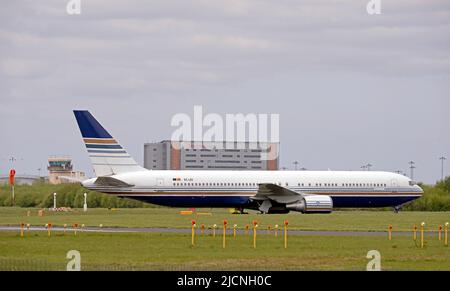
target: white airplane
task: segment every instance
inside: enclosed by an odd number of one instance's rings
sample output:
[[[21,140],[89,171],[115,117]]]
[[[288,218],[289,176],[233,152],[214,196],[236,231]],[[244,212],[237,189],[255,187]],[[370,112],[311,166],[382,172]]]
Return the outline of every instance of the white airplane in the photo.
[[[410,179],[402,175],[388,172],[362,171],[218,171],[200,170],[196,171],[184,170],[148,170],[138,165],[127,152],[100,124],[88,111],[75,110],[74,113],[95,172],[97,177],[83,181],[82,184],[85,188],[116,196],[130,198],[155,204],[176,207],[218,207],[236,208],[242,212],[246,209],[258,210],[264,213],[287,213],[291,211],[306,213],[329,213],[335,208],[356,208],[393,207],[397,211],[405,203],[421,197],[423,190]]]

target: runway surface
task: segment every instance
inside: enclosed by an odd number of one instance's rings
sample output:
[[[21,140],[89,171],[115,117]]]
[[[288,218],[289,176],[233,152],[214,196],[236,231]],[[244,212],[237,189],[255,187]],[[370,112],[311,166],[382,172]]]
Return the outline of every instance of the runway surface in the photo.
[[[191,229],[165,228],[144,228],[104,227],[103,228],[97,227],[87,227],[83,228],[78,228],[77,232],[109,233],[187,233],[191,233]],[[320,231],[302,230],[292,229],[288,230],[290,235],[315,236],[386,236],[388,235],[387,231]],[[20,227],[14,226],[0,226],[0,231],[13,231],[20,232]],[[29,231],[47,231],[46,227],[40,226],[32,226]],[[65,228],[61,227],[52,227],[52,231],[63,232]],[[411,235],[411,232],[392,232],[396,235]],[[268,230],[259,229],[258,234],[268,234]],[[214,230],[210,229],[205,229],[205,234],[212,234]],[[246,234],[245,230],[239,229],[241,230],[237,230],[237,234]],[[222,229],[218,228],[217,227],[216,232],[217,235],[222,234]],[[66,229],[67,232],[72,232],[75,230],[71,227]],[[233,230],[228,228],[227,234],[232,234]],[[279,229],[279,236],[283,233],[283,229]],[[196,233],[200,233],[200,229],[196,229]],[[269,232],[274,235],[274,229]],[[248,231],[252,234],[252,229]]]

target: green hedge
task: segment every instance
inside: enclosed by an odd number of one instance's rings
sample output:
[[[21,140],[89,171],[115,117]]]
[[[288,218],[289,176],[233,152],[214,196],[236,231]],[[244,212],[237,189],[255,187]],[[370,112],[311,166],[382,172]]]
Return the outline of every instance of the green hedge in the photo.
[[[403,207],[404,210],[421,211],[450,211],[450,177],[448,177],[443,181],[439,181],[436,185],[432,186],[426,185],[420,185],[424,191],[424,193],[422,197],[408,204]]]
[[[135,200],[118,198],[118,197],[88,190],[77,184],[67,184],[53,185],[46,183],[36,183],[32,185],[15,185],[16,206],[23,207],[37,207],[46,208],[53,207],[53,193],[57,192],[57,206],[61,207],[82,208],[84,203],[84,193],[88,193],[87,200],[89,208],[128,208],[151,207],[152,205]],[[0,185],[0,206],[11,206],[11,188],[7,185]]]

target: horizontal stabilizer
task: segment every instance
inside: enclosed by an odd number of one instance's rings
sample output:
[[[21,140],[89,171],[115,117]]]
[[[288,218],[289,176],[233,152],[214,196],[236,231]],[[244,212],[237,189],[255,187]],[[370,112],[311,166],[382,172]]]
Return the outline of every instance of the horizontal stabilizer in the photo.
[[[109,187],[133,187],[134,185],[129,184],[122,181],[118,179],[110,177],[99,177],[95,180],[94,184],[98,186]]]

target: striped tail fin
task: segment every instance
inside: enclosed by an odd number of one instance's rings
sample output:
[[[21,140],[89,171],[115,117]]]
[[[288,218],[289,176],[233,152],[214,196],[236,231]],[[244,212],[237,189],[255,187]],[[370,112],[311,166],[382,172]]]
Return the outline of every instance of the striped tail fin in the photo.
[[[100,124],[88,111],[74,110],[74,114],[76,119],[89,155],[96,177],[107,176],[128,172],[142,171],[147,169],[140,167],[131,156],[127,152]]]

